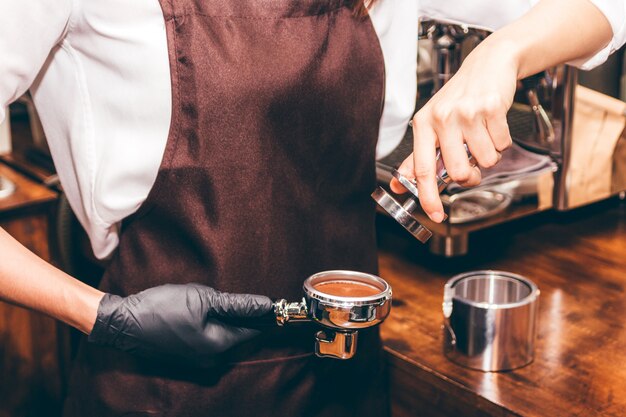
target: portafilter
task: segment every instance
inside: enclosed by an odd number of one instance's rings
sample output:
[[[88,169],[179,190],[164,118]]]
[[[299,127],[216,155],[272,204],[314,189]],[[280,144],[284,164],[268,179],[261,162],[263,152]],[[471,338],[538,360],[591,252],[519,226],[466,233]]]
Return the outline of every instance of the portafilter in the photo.
[[[350,359],[356,354],[358,330],[375,326],[383,322],[390,312],[391,307],[392,291],[388,283],[377,276],[360,272],[341,270],[332,270],[315,274],[306,279],[303,284],[304,298],[298,302],[292,302],[282,299],[274,302],[274,311],[277,323],[282,326],[294,322],[315,322],[322,328],[315,336],[315,351],[317,356],[341,359]]]

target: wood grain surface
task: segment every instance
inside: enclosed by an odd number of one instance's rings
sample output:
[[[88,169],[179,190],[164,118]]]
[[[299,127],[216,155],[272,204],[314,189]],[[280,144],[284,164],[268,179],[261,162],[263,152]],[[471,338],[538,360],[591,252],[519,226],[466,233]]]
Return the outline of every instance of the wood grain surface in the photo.
[[[504,416],[512,415],[561,417],[570,416],[626,416],[626,205],[615,200],[570,213],[549,213],[483,233],[470,241],[470,255],[461,259],[449,260],[427,256],[426,249],[410,239],[402,229],[387,219],[379,219],[380,273],[393,286],[394,308],[381,329],[390,360],[390,377],[394,416]],[[485,373],[464,368],[447,360],[442,353],[442,298],[444,283],[455,274],[480,269],[505,270],[526,276],[535,282],[541,290],[535,358],[533,363],[521,369],[500,373]]]
[[[5,217],[10,216],[17,212],[22,215],[25,209],[38,209],[42,204],[49,203],[56,200],[58,194],[45,187],[34,182],[0,162],[0,175],[5,177],[12,181],[16,186],[15,192],[11,195],[4,198],[0,198],[0,217]]]
[[[63,327],[52,319],[0,301],[0,417],[30,417],[47,416],[54,417],[60,415],[60,410],[63,388],[62,349],[59,340],[64,340],[66,332]],[[49,222],[50,214],[56,197],[55,193],[0,164],[0,175],[4,175],[16,183],[17,187],[16,193],[6,199],[0,199],[0,226],[32,251],[44,259],[50,260],[50,253],[48,244]]]

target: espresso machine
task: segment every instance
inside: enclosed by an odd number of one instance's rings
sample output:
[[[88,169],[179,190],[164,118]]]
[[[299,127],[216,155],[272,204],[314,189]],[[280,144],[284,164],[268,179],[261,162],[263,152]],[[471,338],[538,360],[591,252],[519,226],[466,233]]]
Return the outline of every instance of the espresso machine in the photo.
[[[377,177],[381,186],[372,194],[381,212],[392,217],[417,239],[428,244],[432,253],[449,257],[467,254],[470,233],[547,210],[564,211],[617,194],[626,189],[626,183],[611,186],[611,192],[593,193],[582,198],[573,198],[581,194],[575,188],[585,188],[584,182],[572,180],[572,160],[575,92],[577,87],[577,68],[560,64],[518,82],[514,103],[507,116],[509,126],[514,146],[503,153],[503,158],[495,168],[481,169],[484,181],[477,187],[466,189],[450,182],[442,162],[437,163],[439,188],[448,219],[440,224],[432,222],[420,209],[416,184],[395,170],[412,151],[413,145],[412,127],[408,127],[403,140],[391,154],[377,161]],[[420,22],[419,40],[417,112],[459,69],[464,57],[490,33],[466,26],[429,20]],[[388,184],[392,177],[397,178],[410,192],[397,196],[388,190]]]

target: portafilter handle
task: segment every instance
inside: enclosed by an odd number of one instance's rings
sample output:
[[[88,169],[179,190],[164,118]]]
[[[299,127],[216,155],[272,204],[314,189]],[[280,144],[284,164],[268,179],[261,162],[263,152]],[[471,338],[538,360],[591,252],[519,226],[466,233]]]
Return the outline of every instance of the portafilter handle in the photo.
[[[384,210],[410,233],[422,243],[426,243],[432,235],[432,232],[420,223],[413,215],[418,206],[419,194],[415,180],[405,177],[396,170],[393,170],[392,175],[410,192],[408,197],[402,205],[384,189],[380,186],[372,193],[372,197]],[[437,152],[436,179],[439,193],[445,190],[451,179],[441,157],[440,151]],[[466,145],[465,148],[471,165],[476,166],[477,164]]]
[[[352,358],[355,355],[357,347],[358,333],[357,331],[341,331],[321,330],[316,333],[316,345],[315,352],[318,357],[325,357],[344,360]]]
[[[305,299],[303,297],[302,300],[298,302],[289,302],[284,299],[280,299],[274,302],[274,313],[276,318],[276,322],[279,326],[283,326],[288,322],[298,322],[311,321],[308,311]]]

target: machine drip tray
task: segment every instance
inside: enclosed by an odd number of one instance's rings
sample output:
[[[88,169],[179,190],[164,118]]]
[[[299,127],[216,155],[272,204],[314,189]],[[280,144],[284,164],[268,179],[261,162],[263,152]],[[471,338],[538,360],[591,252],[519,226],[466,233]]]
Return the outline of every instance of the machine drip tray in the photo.
[[[14,183],[8,179],[2,176],[0,176],[0,199],[8,197],[14,193],[16,189],[16,187]]]

